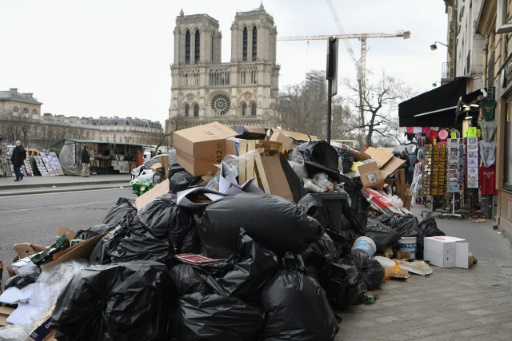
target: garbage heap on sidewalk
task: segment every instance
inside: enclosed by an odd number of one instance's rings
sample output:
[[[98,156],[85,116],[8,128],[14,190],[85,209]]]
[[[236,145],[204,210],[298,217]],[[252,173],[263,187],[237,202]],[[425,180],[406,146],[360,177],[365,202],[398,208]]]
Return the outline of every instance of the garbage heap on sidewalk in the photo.
[[[16,324],[0,329],[0,340],[30,335],[35,340],[273,340],[333,340],[342,323],[336,314],[352,305],[363,303],[398,266],[398,262],[384,263],[375,256],[384,255],[396,259],[401,237],[416,237],[419,245],[425,236],[442,235],[431,216],[420,222],[401,205],[401,201],[379,191],[383,169],[366,171],[365,178],[353,168],[354,163],[373,166],[370,161],[358,159],[358,152],[301,134],[244,127],[230,128],[217,123],[174,132],[176,151],[170,154],[166,180],[134,200],[120,197],[101,223],[76,233],[61,227],[62,236],[49,249],[30,245],[21,254],[33,254],[12,264],[4,295],[13,289],[18,290],[2,308],[10,308]],[[420,259],[422,247],[418,245],[415,256]],[[399,268],[394,276],[406,278]],[[406,255],[414,260],[414,251]]]

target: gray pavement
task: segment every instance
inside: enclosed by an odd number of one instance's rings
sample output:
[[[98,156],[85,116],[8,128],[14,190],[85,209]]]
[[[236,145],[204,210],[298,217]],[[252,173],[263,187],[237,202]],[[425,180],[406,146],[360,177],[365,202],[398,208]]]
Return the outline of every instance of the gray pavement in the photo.
[[[432,267],[434,272],[428,276],[412,275],[405,281],[389,280],[382,284],[381,289],[373,292],[380,297],[374,304],[352,306],[340,314],[342,320],[336,340],[491,340],[512,340],[512,250],[509,239],[503,237],[495,227],[495,221],[491,219],[481,223],[472,223],[471,219],[441,219],[434,213],[439,228],[448,235],[468,239],[470,251],[478,258],[478,263],[468,269]],[[85,189],[93,189],[98,186],[129,186],[130,175],[99,175],[86,178],[66,176],[58,177],[25,177],[22,182],[13,182],[14,178],[0,178],[0,196],[39,193],[43,191],[61,191]],[[421,213],[425,208],[420,206],[411,208],[411,212],[421,220]]]

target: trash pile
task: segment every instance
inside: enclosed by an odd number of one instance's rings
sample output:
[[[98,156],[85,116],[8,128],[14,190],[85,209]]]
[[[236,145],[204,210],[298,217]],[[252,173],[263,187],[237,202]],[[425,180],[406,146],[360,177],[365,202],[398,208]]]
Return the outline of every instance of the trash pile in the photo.
[[[393,198],[378,189],[363,187],[362,175],[353,174],[352,165],[361,153],[301,134],[276,130],[270,135],[262,128],[244,127],[234,130],[216,122],[175,132],[174,137],[176,148],[166,160],[165,180],[136,199],[120,198],[100,224],[75,232],[60,226],[58,232],[61,237],[49,248],[26,244],[18,260],[8,267],[10,277],[0,298],[4,308],[11,309],[6,320],[14,324],[0,329],[0,339],[11,340],[30,336],[35,340],[189,340],[212,339],[247,340],[333,340],[339,330],[341,320],[336,314],[354,304],[372,303],[375,299],[369,292],[377,290],[386,279],[407,279],[409,272],[425,275],[433,271],[422,259],[424,237],[443,236],[432,217],[428,216],[420,222]]]

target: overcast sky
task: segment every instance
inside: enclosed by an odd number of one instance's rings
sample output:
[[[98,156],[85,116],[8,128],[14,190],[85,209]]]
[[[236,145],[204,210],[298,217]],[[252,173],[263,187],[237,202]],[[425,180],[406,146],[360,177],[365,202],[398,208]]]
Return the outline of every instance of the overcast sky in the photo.
[[[237,11],[246,11],[258,8],[262,2],[268,13],[273,16],[279,36],[309,36],[342,33],[395,33],[402,30],[411,31],[411,39],[393,38],[371,38],[367,40],[367,58],[368,78],[381,78],[382,72],[407,82],[422,92],[432,89],[432,83],[440,80],[442,63],[446,60],[446,47],[439,45],[438,50],[432,52],[428,46],[435,41],[446,43],[447,18],[443,0],[330,0],[345,32],[340,32],[327,0],[62,0],[0,0],[0,91],[16,88],[23,93],[32,93],[42,104],[42,112],[60,115],[86,117],[112,116],[144,118],[163,122],[167,119],[171,95],[170,65],[173,61],[173,33],[176,18],[182,9],[186,15],[205,13],[218,20],[223,35],[222,62],[229,62],[231,34],[230,28]],[[309,70],[325,70],[326,41],[279,41],[277,45],[277,63],[281,65],[280,86],[301,83]],[[355,79],[356,70],[344,44],[339,42],[339,78]],[[349,39],[356,58],[360,58],[360,42],[356,39]]]

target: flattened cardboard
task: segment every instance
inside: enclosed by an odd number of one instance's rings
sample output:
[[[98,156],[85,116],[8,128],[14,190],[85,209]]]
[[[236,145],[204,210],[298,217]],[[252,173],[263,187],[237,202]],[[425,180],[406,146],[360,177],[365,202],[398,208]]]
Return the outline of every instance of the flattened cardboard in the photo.
[[[0,326],[5,326],[12,325],[12,324],[6,321],[9,316],[9,315],[16,309],[5,306],[0,306]]]
[[[307,134],[300,133],[282,130],[280,129],[273,130],[273,131],[269,141],[281,142],[284,150],[288,151],[297,147],[296,141],[309,141],[309,139],[313,140],[317,140],[319,139],[315,136],[310,135],[309,138]]]
[[[374,160],[378,163],[379,168],[382,172],[382,177],[386,178],[397,170],[406,161],[401,159],[394,156],[392,152],[391,152],[386,149],[369,147],[365,152],[367,154]]]
[[[287,179],[282,168],[280,158],[280,154],[277,150],[272,152],[266,151],[256,156],[256,162],[259,179],[260,188],[266,192],[266,193],[279,196],[293,202],[294,201],[292,193]]]
[[[168,193],[169,193],[169,179],[166,179],[150,190],[146,192],[140,196],[136,198],[135,203],[137,210],[139,210],[143,207],[157,198]]]
[[[185,129],[174,132],[173,136],[177,159],[178,163],[191,174],[195,176],[202,176],[212,172],[214,175],[217,170],[214,164],[219,164],[223,159],[226,154],[226,149],[225,138],[232,137],[239,135],[234,130],[217,122],[207,124]]]
[[[90,238],[86,240],[59,252],[53,255],[53,260],[47,263],[40,266],[43,271],[48,270],[59,264],[60,264],[68,260],[80,258],[88,258],[99,241],[103,238],[106,233]]]

